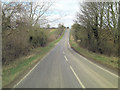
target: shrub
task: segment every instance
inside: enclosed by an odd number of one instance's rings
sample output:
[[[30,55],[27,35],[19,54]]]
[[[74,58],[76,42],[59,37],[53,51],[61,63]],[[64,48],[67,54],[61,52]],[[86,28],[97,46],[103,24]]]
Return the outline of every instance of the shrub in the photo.
[[[7,64],[8,62],[12,61],[17,58],[21,56],[22,55],[26,55],[26,54],[29,50],[29,44],[28,39],[29,41],[28,34],[26,31],[22,30],[9,30],[5,32],[4,32],[3,36],[2,47],[2,58],[3,64]]]
[[[32,46],[37,47],[42,46],[42,47],[46,45],[48,40],[47,37],[47,35],[44,30],[35,30],[33,33],[33,35],[30,35],[29,40]]]
[[[97,40],[91,31],[90,33],[89,30],[84,28],[81,26],[74,24],[72,27],[73,31],[73,35],[76,42],[81,46],[88,49],[89,50],[96,53],[104,54],[109,56],[113,55],[111,56],[118,56],[118,43],[116,38],[116,42],[114,42],[115,38],[111,32],[111,30],[105,29],[102,30],[102,29],[97,30],[99,31],[99,39]],[[88,34],[89,32],[89,36],[88,38]],[[81,42],[78,42],[79,41]]]

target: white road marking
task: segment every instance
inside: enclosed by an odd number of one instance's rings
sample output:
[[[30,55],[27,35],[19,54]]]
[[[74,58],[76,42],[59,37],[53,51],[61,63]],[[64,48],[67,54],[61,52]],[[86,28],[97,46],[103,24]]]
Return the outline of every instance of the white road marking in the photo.
[[[18,85],[30,74],[36,67],[39,63],[37,63],[25,76],[12,88],[14,88]]]
[[[88,62],[92,64],[105,71],[118,78],[118,77],[120,77],[115,74],[109,71],[108,70],[101,67],[87,60]]]
[[[88,61],[89,63],[94,65],[103,70],[116,77],[119,78],[119,76],[109,71],[108,70],[101,67],[91,61],[87,60],[86,58],[80,55],[83,59],[84,58],[84,60]],[[73,48],[72,50],[74,51]],[[77,54],[79,55],[78,52]]]
[[[83,57],[85,60],[92,64],[105,71],[118,78],[118,77],[120,77],[115,74],[109,71],[108,70],[101,67],[90,61]]]
[[[39,61],[28,73],[16,84],[12,87],[15,88],[27,77],[37,66],[43,59],[44,61],[44,58],[48,56],[50,53],[51,52],[52,52],[54,48],[50,51],[50,52]]]
[[[67,57],[65,56],[64,56],[66,61],[68,61]]]
[[[71,65],[70,68],[78,81],[81,87],[82,85],[82,88],[86,88],[85,87],[82,82],[81,82],[79,78],[72,67]]]
[[[56,47],[60,42],[58,42],[55,44],[55,48],[53,48],[53,49],[49,51],[50,52],[46,54],[34,67],[21,79],[18,83],[13,86],[13,89],[17,87],[29,74],[33,71],[42,60],[44,60],[44,58],[46,58]]]

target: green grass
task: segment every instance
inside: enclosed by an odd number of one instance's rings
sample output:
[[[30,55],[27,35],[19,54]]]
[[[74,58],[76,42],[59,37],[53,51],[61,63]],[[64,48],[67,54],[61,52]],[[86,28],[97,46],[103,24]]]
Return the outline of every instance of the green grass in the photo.
[[[101,54],[94,53],[90,51],[89,51],[86,49],[79,46],[72,37],[72,35],[71,33],[70,39],[70,43],[71,47],[75,49],[78,53],[88,58],[89,59],[96,60],[102,63],[112,67],[115,68],[119,68],[120,70],[120,67],[118,67],[118,57],[111,57],[113,56],[109,57]]]
[[[59,38],[54,41],[50,43],[45,47],[42,47],[34,49],[34,50],[36,53],[30,57],[25,59],[26,58],[22,58],[11,63],[9,65],[3,66],[3,70],[2,79],[3,83],[2,81],[2,87],[6,87],[8,85],[12,82],[16,80],[21,74],[31,68],[47,54],[55,45],[57,43],[60,41],[64,34],[64,31],[63,33]]]

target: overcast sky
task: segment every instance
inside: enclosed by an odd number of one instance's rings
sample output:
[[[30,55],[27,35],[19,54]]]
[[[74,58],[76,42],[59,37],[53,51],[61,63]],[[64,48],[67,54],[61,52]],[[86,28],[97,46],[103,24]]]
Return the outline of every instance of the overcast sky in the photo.
[[[51,1],[55,1],[55,3],[53,4],[48,12],[48,14],[50,14],[50,16],[48,18],[49,22],[50,21],[56,20],[57,21],[55,21],[49,24],[53,27],[57,27],[59,23],[63,24],[68,27],[72,27],[71,26],[73,23],[74,18],[75,20],[76,13],[79,9],[79,2],[82,0],[50,0]],[[24,1],[22,2],[26,1],[39,2],[44,0],[0,0],[1,1],[6,2],[15,1],[13,2],[17,2]],[[45,0],[48,1],[49,1],[49,0]],[[55,19],[59,19],[57,20]]]
[[[49,22],[50,21],[56,20],[57,21],[52,22],[50,23],[49,24],[53,27],[57,27],[59,23],[63,24],[67,27],[72,27],[70,26],[74,23],[73,20],[75,20],[76,16],[76,14],[79,10],[80,6],[79,3],[83,1],[97,1],[95,0],[51,0],[51,1],[55,1],[55,2],[47,13],[47,14],[51,15],[48,17]],[[21,1],[25,1],[29,2],[27,1],[38,2],[42,0],[0,0],[1,1],[5,2],[9,1],[7,2],[14,1],[18,2]],[[47,0],[45,1],[49,1],[50,0]],[[97,0],[99,1],[101,0]],[[116,1],[118,0],[114,0]],[[57,19],[59,20],[57,20],[56,19]]]
[[[52,7],[50,8],[52,9],[51,12],[51,17],[50,15],[49,20],[52,20],[59,19],[54,22],[50,23],[51,26],[53,26],[57,27],[59,23],[63,24],[68,27],[69,26],[70,28],[73,23],[73,19],[74,20],[76,16],[76,12],[79,11],[79,2],[81,1],[77,0],[56,0]]]

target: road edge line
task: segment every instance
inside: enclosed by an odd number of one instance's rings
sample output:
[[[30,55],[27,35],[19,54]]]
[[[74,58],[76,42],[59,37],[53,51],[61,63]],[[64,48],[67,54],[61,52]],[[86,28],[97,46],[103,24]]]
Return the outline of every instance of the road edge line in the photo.
[[[17,87],[29,74],[38,66],[39,63],[40,65],[40,62],[44,60],[50,53],[51,52],[53,52],[51,51],[55,48],[51,49],[39,62],[38,60],[38,63],[37,62],[33,68],[31,68],[31,69],[23,78],[19,80],[20,81],[16,83],[13,87],[13,89]]]
[[[57,42],[57,44],[56,43],[55,45],[44,57],[39,61],[38,62],[38,63],[37,62],[33,68],[31,68],[31,70],[22,78],[14,85],[13,84],[12,90],[18,86],[30,73],[36,68],[39,63],[45,59],[50,53],[51,52],[52,52],[55,47],[56,46],[58,46],[56,45],[61,41],[61,40]],[[63,33],[63,35],[61,39],[63,38],[65,31],[63,31],[62,35]]]
[[[77,54],[83,57],[81,58],[85,58],[83,59],[85,60],[92,64],[96,66],[100,69],[101,69],[105,71],[118,78],[120,78],[119,76],[106,69],[105,69],[100,66],[89,60],[86,59],[88,58],[86,58],[78,53],[74,51],[75,50],[70,47],[71,49],[72,50]]]

